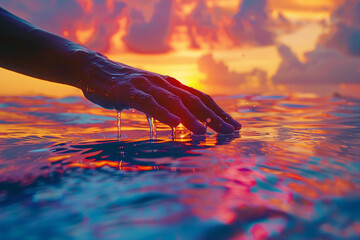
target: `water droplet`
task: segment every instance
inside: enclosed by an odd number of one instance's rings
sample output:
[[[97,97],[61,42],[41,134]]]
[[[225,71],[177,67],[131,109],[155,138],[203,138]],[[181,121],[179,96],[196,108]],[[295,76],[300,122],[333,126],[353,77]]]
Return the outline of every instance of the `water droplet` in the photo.
[[[206,129],[206,133],[207,131],[207,122],[204,122],[203,125]]]
[[[157,136],[156,129],[156,125],[155,120],[154,118],[147,115],[147,119],[149,124],[150,130],[150,140],[156,140]]]
[[[172,127],[171,130],[172,128],[172,140],[175,140],[176,138],[176,127]]]
[[[121,111],[117,111],[117,126],[118,130],[117,141],[120,141],[121,139]]]

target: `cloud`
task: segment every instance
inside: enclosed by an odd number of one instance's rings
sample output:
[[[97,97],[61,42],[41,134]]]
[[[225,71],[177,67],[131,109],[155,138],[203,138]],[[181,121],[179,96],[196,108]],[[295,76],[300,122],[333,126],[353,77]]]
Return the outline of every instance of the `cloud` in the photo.
[[[277,35],[286,32],[290,32],[297,28],[298,26],[290,22],[283,14],[279,13],[277,17],[272,17],[268,8],[268,0],[242,0],[235,14],[230,14],[228,11],[217,5],[206,4],[209,1],[201,0],[197,1],[193,10],[183,21],[188,29],[188,33],[192,44],[191,46],[196,48],[204,46],[208,49],[221,48],[228,48],[246,46],[267,46],[275,43]]]
[[[170,27],[171,18],[172,2],[171,0],[162,0],[156,4],[154,12],[151,19],[147,22],[140,11],[132,9],[130,15],[130,19],[139,19],[136,21],[131,22],[129,27],[128,32],[124,39],[126,44],[129,49],[135,52],[146,53],[161,53],[169,51],[170,49],[168,42]]]
[[[336,91],[341,90],[339,86],[359,86],[360,82],[360,14],[360,0],[346,0],[333,12],[330,24],[330,33],[323,35],[319,40],[315,49],[305,54],[305,59],[302,63],[287,45],[278,46],[278,52],[282,60],[277,72],[272,79],[273,83],[285,85],[291,89],[325,93],[329,89]]]
[[[263,90],[268,89],[267,80],[267,73],[260,69],[254,68],[252,71],[239,73],[240,72],[231,71],[227,65],[222,61],[216,61],[211,54],[207,54],[202,56],[198,59],[198,67],[201,72],[205,74],[205,79],[201,80],[209,89],[213,91],[216,89],[217,93],[233,94],[239,92],[239,90],[246,90],[246,92],[250,92],[259,91]]]
[[[196,49],[220,49],[247,46],[262,46],[275,44],[277,35],[284,31],[291,31],[292,25],[281,13],[276,17],[272,17],[267,6],[268,0],[242,0],[236,13],[211,0],[119,0],[115,1],[93,0],[39,0],[35,1],[21,0],[0,0],[0,4],[5,8],[39,27],[77,42],[102,53],[121,51],[126,51],[151,54],[169,52],[179,46]]]
[[[205,0],[200,0],[194,3],[196,4],[191,13],[185,17],[180,14],[174,18],[183,19],[175,23],[180,26],[182,25],[186,26],[187,30],[188,37],[190,40],[190,48],[200,48],[206,44],[212,47],[215,43],[219,41],[218,36],[222,33],[219,33],[220,28],[219,23],[214,20],[214,15],[215,7],[211,8],[208,7]]]
[[[21,17],[37,26],[46,30],[78,42],[86,43],[78,40],[85,39],[87,46],[97,51],[104,52],[108,50],[111,36],[117,32],[119,26],[116,19],[120,17],[126,4],[115,1],[112,5],[108,5],[105,1],[95,0],[91,1],[61,0],[51,0],[53,1],[43,0],[34,1],[20,0],[15,1],[9,0],[0,0],[1,5],[6,9]],[[81,33],[87,33],[86,40],[84,37],[80,39]]]
[[[327,49],[320,46],[315,50],[305,54],[306,61],[301,63],[289,47],[282,45],[278,47],[278,52],[282,59],[282,61],[277,72],[272,79],[274,84],[284,84],[307,85],[311,86],[314,85],[323,85],[330,84],[334,85],[343,83],[354,84],[360,84],[360,59],[352,56],[347,56],[336,50]]]
[[[268,0],[247,0],[241,1],[235,14],[214,1],[200,0],[188,0],[186,5],[183,1],[176,1],[175,9],[172,20],[172,29],[175,30],[179,27],[185,28],[183,38],[188,40],[190,48],[211,49],[227,49],[236,47],[253,46],[266,46],[274,44],[278,35],[285,32],[288,33],[299,27],[299,24],[291,23],[284,15],[279,12],[277,16],[273,17],[267,6]],[[191,9],[189,12],[182,9]]]
[[[336,49],[340,50],[345,53],[356,56],[360,56],[360,0],[347,0],[335,10],[332,15],[332,21],[331,32],[328,34],[323,36],[320,43],[327,47]]]
[[[241,45],[246,44],[262,46],[269,45],[273,44],[275,40],[275,34],[268,29],[270,19],[268,15],[267,6],[267,0],[243,0],[238,11],[233,18],[233,25],[229,28],[229,32],[231,36],[237,45]]]
[[[16,1],[8,0],[0,0],[1,6],[13,13],[41,28],[82,44],[97,51],[104,53],[110,50],[111,38],[120,31],[119,19],[123,18],[127,18],[127,24],[123,26],[122,30],[126,33],[123,39],[117,39],[124,42],[129,51],[145,53],[162,53],[170,50],[168,42],[172,12],[172,0],[148,1],[129,0],[115,1],[91,0],[42,0],[34,1],[20,0]]]

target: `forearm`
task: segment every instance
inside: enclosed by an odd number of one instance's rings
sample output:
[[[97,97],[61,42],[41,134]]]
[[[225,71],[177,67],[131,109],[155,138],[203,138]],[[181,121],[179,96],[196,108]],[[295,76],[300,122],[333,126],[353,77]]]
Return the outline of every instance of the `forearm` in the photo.
[[[46,80],[71,85],[77,87],[81,87],[81,79],[83,76],[84,69],[94,58],[98,58],[100,55],[80,45],[56,35],[42,30],[21,19],[1,8],[0,9],[0,67],[38,78]]]
[[[236,129],[240,129],[241,125],[233,119],[214,102],[211,97],[199,91],[184,85],[173,78],[135,68],[112,61],[103,56],[80,45],[58,36],[39,29],[25,21],[0,8],[0,66],[15,71],[38,78],[74,86],[83,90],[85,97],[97,104],[106,108],[121,110],[125,108],[134,108],[156,118],[160,121],[174,127],[181,122],[189,129],[196,134],[204,134],[207,130],[199,121],[206,122],[208,126],[220,133],[231,133]]]

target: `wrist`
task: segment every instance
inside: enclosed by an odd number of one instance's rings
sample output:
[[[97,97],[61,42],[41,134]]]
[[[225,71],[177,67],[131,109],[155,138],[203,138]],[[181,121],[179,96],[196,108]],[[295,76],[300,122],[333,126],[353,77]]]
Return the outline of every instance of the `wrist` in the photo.
[[[82,47],[77,49],[69,51],[69,57],[72,64],[76,69],[76,87],[83,89],[84,86],[88,84],[88,78],[94,68],[101,67],[106,59],[106,57],[96,52],[90,50],[84,47]]]

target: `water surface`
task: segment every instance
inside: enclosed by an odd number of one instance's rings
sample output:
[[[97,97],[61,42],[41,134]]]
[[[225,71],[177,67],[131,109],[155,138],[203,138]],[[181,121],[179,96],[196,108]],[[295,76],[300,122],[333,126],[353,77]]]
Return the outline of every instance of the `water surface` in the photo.
[[[273,239],[358,239],[360,235],[360,144],[360,100],[338,97],[329,98],[294,94],[287,96],[242,96],[222,97],[216,100],[244,126],[238,135],[218,135],[211,131],[205,136],[190,137],[189,133],[181,127],[177,128],[175,141],[171,140],[172,131],[168,126],[157,123],[157,140],[149,141],[149,129],[146,116],[138,112],[126,111],[121,112],[121,141],[117,141],[118,136],[116,112],[102,109],[82,98],[76,97],[58,99],[43,97],[0,97],[0,239]]]

